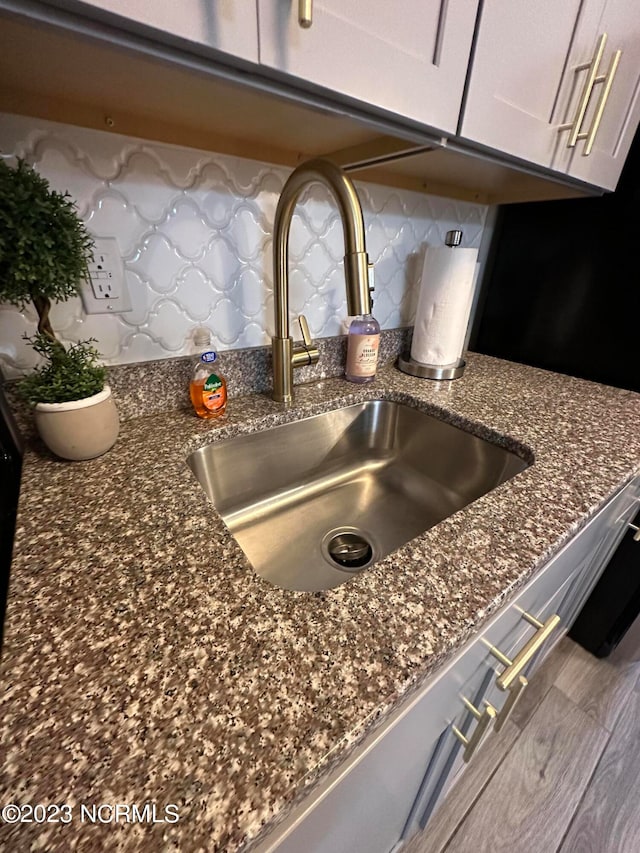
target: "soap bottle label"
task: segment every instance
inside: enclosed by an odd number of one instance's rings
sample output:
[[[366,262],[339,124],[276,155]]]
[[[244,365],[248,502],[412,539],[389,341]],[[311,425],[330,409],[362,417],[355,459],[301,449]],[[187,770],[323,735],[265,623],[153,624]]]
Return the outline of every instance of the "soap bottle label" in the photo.
[[[223,407],[225,400],[225,391],[222,380],[215,374],[210,374],[204,383],[202,394],[202,401],[205,408],[210,411],[214,412]]]
[[[376,372],[380,335],[366,335],[350,334],[349,339],[347,362],[347,374],[351,376],[364,377],[374,376]]]

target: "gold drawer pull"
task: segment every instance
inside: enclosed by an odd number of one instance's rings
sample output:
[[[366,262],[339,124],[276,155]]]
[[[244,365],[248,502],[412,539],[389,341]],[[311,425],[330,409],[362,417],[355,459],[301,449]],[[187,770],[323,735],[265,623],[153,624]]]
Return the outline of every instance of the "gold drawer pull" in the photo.
[[[312,0],[299,0],[298,5],[298,16],[299,26],[302,28],[310,28],[312,24],[312,17],[313,5]]]
[[[589,70],[580,98],[573,122],[559,126],[558,131],[570,130],[569,138],[567,144],[569,148],[575,147],[579,136],[593,88],[595,84],[607,39],[607,34],[603,33],[599,39],[591,62],[577,66],[573,71],[578,72],[589,68]]]
[[[586,142],[582,155],[587,157],[591,152],[595,139],[609,95],[622,53],[622,50],[617,50],[613,55],[609,69],[605,76],[596,78],[596,82],[603,82],[604,86],[597,105],[592,126],[586,135],[585,133]],[[583,137],[580,133],[578,138]]]
[[[528,680],[523,676],[519,676],[516,682],[510,687],[508,697],[497,716],[494,728],[495,732],[500,732],[503,727],[509,718],[516,704],[524,692],[528,685]]]
[[[635,533],[633,537],[633,541],[640,542],[640,526],[638,526],[632,523],[627,524]]]
[[[467,698],[462,697],[465,705],[468,709],[478,721],[472,735],[468,739],[454,724],[452,727],[453,733],[461,742],[465,747],[463,754],[463,759],[466,764],[470,761],[488,729],[497,716],[497,711],[491,704],[487,703],[484,712],[479,711]]]
[[[560,617],[555,614],[551,616],[543,623],[530,614],[523,612],[522,616],[537,629],[533,637],[526,643],[513,660],[510,659],[494,646],[490,646],[490,651],[506,668],[496,679],[497,686],[502,690],[508,690],[513,682],[533,657],[560,622]]]
[[[613,54],[609,69],[606,74],[598,74],[608,36],[604,32],[599,39],[591,62],[577,66],[574,70],[577,72],[588,69],[588,74],[579,101],[573,122],[559,126],[557,131],[562,132],[566,130],[570,131],[567,147],[571,148],[575,147],[578,141],[586,140],[582,156],[587,156],[591,153],[595,139],[617,70],[622,51],[618,50]],[[595,112],[591,128],[587,131],[582,131],[582,126],[593,90],[596,84],[604,84]]]

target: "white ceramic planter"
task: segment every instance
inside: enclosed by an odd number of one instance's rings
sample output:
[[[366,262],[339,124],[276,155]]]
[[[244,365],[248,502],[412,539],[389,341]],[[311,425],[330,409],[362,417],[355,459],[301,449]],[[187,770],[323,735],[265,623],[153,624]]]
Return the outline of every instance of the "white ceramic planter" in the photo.
[[[79,400],[62,403],[38,403],[34,411],[35,424],[41,437],[53,453],[67,460],[86,460],[102,455],[114,445],[119,433],[119,416],[109,386],[105,386],[101,392],[90,397]]]

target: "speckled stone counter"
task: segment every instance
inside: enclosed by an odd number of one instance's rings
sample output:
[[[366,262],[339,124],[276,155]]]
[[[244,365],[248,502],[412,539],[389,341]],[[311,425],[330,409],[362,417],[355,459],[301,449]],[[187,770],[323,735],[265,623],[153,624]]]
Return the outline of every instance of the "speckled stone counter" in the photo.
[[[640,470],[640,395],[471,354],[464,379],[449,383],[421,382],[387,366],[374,384],[362,389],[335,378],[297,388],[295,406],[285,411],[261,394],[231,400],[226,417],[212,424],[183,411],[138,418],[125,423],[115,449],[95,461],[67,464],[32,450],[25,460],[2,665],[2,803],[70,803],[73,822],[0,826],[2,850],[236,851],[263,832],[392,710],[406,694],[416,689],[618,489]],[[408,402],[536,461],[525,471],[334,590],[316,594],[277,589],[256,575],[184,463],[189,452],[212,441],[373,397]],[[177,805],[177,823],[81,822],[80,805],[156,803],[156,817],[164,818],[167,804]]]

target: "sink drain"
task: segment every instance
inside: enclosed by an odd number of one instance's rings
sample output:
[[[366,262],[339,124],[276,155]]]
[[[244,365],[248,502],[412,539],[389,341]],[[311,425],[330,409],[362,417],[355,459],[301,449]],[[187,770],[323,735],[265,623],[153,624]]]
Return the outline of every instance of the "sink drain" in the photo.
[[[323,538],[322,549],[325,556],[329,561],[339,568],[352,571],[364,568],[372,562],[374,554],[372,545],[362,532],[354,528],[343,528],[331,531]]]

